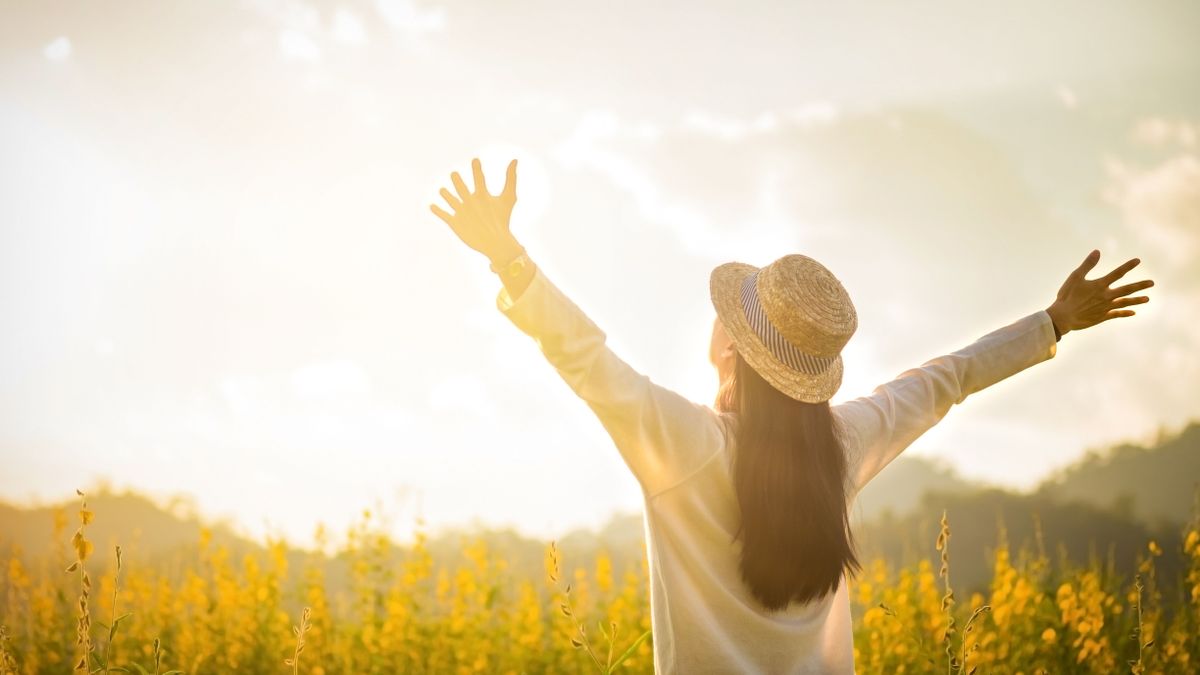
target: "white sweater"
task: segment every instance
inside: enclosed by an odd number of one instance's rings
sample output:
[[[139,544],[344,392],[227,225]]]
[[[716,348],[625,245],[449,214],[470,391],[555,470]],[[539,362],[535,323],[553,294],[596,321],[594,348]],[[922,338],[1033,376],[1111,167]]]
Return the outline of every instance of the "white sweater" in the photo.
[[[723,414],[662,387],[629,366],[607,347],[605,334],[537,268],[529,287],[514,301],[502,287],[495,304],[524,333],[531,336],[565,382],[592,409],[643,489],[645,537],[647,542],[655,672],[660,673],[854,673],[854,659],[849,596],[845,576],[835,592],[818,601],[770,614],[759,608],[738,574],[740,543],[732,541],[740,516],[731,479],[732,414]],[[870,394],[832,406],[848,456],[848,501],[852,504],[859,490],[897,455],[969,395],[1056,355],[1056,337],[1049,314],[1042,309],[983,336],[968,346],[905,371]]]

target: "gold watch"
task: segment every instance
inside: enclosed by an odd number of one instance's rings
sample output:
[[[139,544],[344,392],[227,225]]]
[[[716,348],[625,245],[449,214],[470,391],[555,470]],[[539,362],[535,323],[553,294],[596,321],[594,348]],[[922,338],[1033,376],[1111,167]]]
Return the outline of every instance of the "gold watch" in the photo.
[[[493,263],[489,265],[490,270],[505,277],[512,278],[517,278],[530,262],[523,247],[522,246],[520,253],[514,258],[508,262],[498,267]]]

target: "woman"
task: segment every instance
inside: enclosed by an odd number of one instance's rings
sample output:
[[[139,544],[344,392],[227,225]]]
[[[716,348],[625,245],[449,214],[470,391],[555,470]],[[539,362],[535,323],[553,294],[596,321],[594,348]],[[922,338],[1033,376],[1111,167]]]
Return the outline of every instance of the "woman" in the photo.
[[[430,206],[464,243],[486,256],[503,282],[496,305],[519,329],[533,338],[564,380],[595,412],[644,491],[655,671],[664,673],[854,673],[850,608],[846,577],[859,569],[847,513],[858,491],[905,448],[971,394],[1054,356],[1062,334],[1135,313],[1123,307],[1148,301],[1147,296],[1123,297],[1154,284],[1146,280],[1110,289],[1110,285],[1139,263],[1135,257],[1099,279],[1084,279],[1100,258],[1096,249],[1067,278],[1051,305],[995,330],[963,348],[903,372],[868,395],[830,406],[843,377],[840,351],[857,328],[857,314],[844,288],[824,266],[805,255],[787,255],[762,268],[732,261],[713,269],[709,285],[716,312],[709,355],[721,382],[715,409],[695,403],[640,375],[605,346],[606,335],[542,273],[508,229],[516,197],[516,160],[510,162],[501,195],[490,195],[477,157],[472,163],[476,191],[470,192],[457,171],[450,176],[457,192],[439,191],[454,213]]]

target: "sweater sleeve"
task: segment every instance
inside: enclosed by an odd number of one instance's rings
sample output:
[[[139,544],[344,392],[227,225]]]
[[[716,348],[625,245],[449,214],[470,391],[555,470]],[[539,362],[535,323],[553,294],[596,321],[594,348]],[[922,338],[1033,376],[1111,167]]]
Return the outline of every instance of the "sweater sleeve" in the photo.
[[[1056,332],[1049,314],[1041,310],[991,332],[957,351],[930,359],[920,366],[903,371],[893,380],[878,386],[871,393],[834,406],[834,411],[850,428],[856,441],[849,450],[849,466],[856,493],[906,448],[947,414],[952,405],[962,403],[968,396],[1031,366],[1054,357],[1057,349]]]
[[[535,273],[527,288],[515,299],[502,287],[496,299],[497,308],[525,334],[533,338],[544,356],[576,395],[590,407],[613,440],[618,451],[648,497],[674,486],[700,467],[720,449],[725,439],[725,428],[720,414],[709,406],[698,404],[656,383],[627,364],[607,346],[605,333],[545,275],[541,267],[535,267]]]

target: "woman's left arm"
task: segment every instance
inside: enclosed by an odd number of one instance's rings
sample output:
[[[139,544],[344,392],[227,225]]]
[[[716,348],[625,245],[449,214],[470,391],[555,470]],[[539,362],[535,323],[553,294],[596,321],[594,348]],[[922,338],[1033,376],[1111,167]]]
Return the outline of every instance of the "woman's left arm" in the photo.
[[[506,186],[498,198],[488,194],[477,158],[473,162],[477,193],[470,193],[456,172],[452,175],[460,200],[443,188],[441,194],[455,211],[453,216],[431,204],[432,211],[446,222],[465,243],[487,256],[505,284],[496,298],[496,306],[521,330],[535,340],[543,354],[569,386],[595,412],[648,498],[675,486],[713,457],[725,441],[725,427],[718,412],[657,384],[628,365],[607,346],[605,333],[530,261],[515,275],[505,275],[503,265],[525,251],[508,230],[509,217],[515,198],[515,160],[509,164]]]

